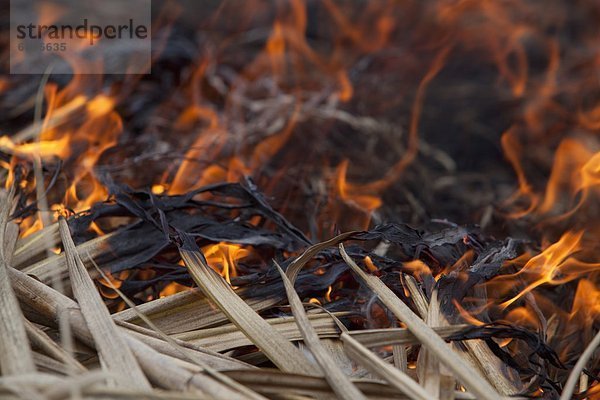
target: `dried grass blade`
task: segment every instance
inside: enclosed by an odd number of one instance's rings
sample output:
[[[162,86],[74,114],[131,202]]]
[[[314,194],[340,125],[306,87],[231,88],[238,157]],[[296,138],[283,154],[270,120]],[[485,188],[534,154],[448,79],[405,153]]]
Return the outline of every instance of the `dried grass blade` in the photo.
[[[511,381],[501,370],[503,364],[491,350],[484,340],[468,340],[461,343],[467,351],[464,355],[467,360],[480,370],[492,385],[501,393],[505,395],[514,395],[520,392],[519,388],[516,386],[515,382]]]
[[[232,322],[237,325],[260,350],[278,367],[283,371],[310,375],[315,373],[314,368],[298,349],[262,318],[235,293],[229,284],[209,266],[193,240],[183,237],[184,243],[180,247],[180,253],[185,264],[188,268],[195,282]]]
[[[34,352],[33,355],[35,364],[38,370],[44,372],[65,376],[70,374],[72,371],[71,367],[53,358],[41,353]]]
[[[240,331],[238,327],[233,324],[214,328],[196,330],[175,335],[174,337],[203,347],[211,350],[220,352],[245,346],[252,345],[252,342]],[[302,338],[294,317],[279,317],[277,318],[266,319],[266,321],[281,333],[287,340],[292,341],[301,340]],[[339,331],[329,315],[324,314],[314,314],[308,315],[312,325],[320,337],[339,337]],[[345,313],[338,313],[339,316]]]
[[[407,359],[408,353],[406,347],[398,345],[394,345],[392,348],[394,365],[403,372],[405,373],[409,370],[407,365],[408,361]]]
[[[322,377],[318,377],[283,373],[281,371],[264,369],[261,370],[227,371],[225,374],[242,383],[258,391],[267,395],[287,395],[294,394],[311,396],[311,398],[330,399],[334,394],[326,380]],[[376,381],[353,380],[354,384],[371,399],[405,399],[394,387]],[[280,398],[275,396],[271,397]]]
[[[227,316],[219,309],[215,307],[198,289],[194,289],[151,301],[137,306],[137,309],[149,318],[165,333],[174,334],[221,324],[227,321]],[[243,300],[256,312],[269,308],[281,302],[282,296],[277,295],[264,298],[253,297]],[[143,325],[145,324],[132,309],[127,309],[113,315],[113,319]],[[240,291],[239,297],[243,297],[243,291]]]
[[[340,243],[344,240],[358,233],[359,232],[346,232],[328,240],[311,246],[305,250],[302,254],[291,263],[286,270],[286,274],[293,286],[300,271],[308,261],[310,261],[316,254],[325,249],[336,245]]]
[[[177,344],[179,348],[174,348],[170,343],[157,337],[148,335],[135,330],[127,329],[123,329],[128,335],[137,339],[162,354],[183,360],[190,360],[200,365],[204,365],[217,371],[246,369],[247,368],[256,368],[253,366],[245,363],[239,360],[225,356],[219,353],[213,355],[205,352],[203,348],[173,339]]]
[[[47,245],[49,244],[53,246],[60,242],[60,235],[58,229],[58,223],[53,223],[34,233],[18,240],[15,250],[12,265],[17,269],[24,264],[47,251]]]
[[[350,335],[362,344],[369,348],[393,345],[403,345],[408,346],[420,344],[418,338],[409,330],[402,328],[393,328],[389,329],[379,329],[361,330],[349,332]],[[433,327],[434,332],[444,340],[471,327],[470,325],[462,324],[440,327]]]
[[[154,391],[140,391],[102,387],[91,387],[85,389],[85,400],[215,400],[215,397],[196,393],[176,391],[152,390]]]
[[[66,379],[53,385],[44,391],[45,400],[57,400],[80,397],[73,393],[81,394],[87,387],[101,386],[110,377],[105,371],[91,371]]]
[[[457,376],[465,387],[479,398],[483,399],[496,400],[502,397],[483,377],[454,352],[449,350],[447,344],[420,318],[385,285],[379,278],[367,274],[351,259],[345,251],[341,243],[339,247],[341,255],[354,272],[380,299],[407,327],[419,340],[425,346],[450,370]]]
[[[42,330],[27,320],[25,320],[25,327],[30,341],[33,348],[56,360],[61,362],[70,367],[72,371],[81,372],[88,371],[85,367],[67,352],[55,342]]]
[[[9,273],[11,281],[19,300],[21,304],[27,312],[29,317],[34,317],[43,321],[50,326],[56,325],[60,312],[68,316],[68,321],[75,336],[85,344],[93,348],[95,344],[89,328],[85,321],[78,304],[71,299],[27,275],[11,267]],[[161,341],[157,344],[157,340],[147,340],[152,337],[147,337],[145,343],[151,347],[153,351],[164,353],[168,344]],[[121,327],[122,332],[136,340],[138,336],[134,337],[133,332]],[[217,363],[221,361],[221,358],[217,358],[213,361]],[[208,353],[205,357],[211,357]]]
[[[596,348],[600,346],[600,332],[598,332],[590,344],[588,345],[572,370],[568,378],[561,395],[560,400],[567,400],[572,398],[579,375],[584,369],[586,364],[593,355],[596,349]]]
[[[275,265],[279,272],[282,278],[292,312],[296,319],[296,323],[304,339],[304,343],[309,349],[315,358],[321,368],[326,379],[338,397],[344,399],[367,399],[353,384],[347,376],[343,373],[334,360],[321,343],[317,333],[312,326],[308,318],[301,301],[293,286],[280,266],[275,261]]]
[[[439,360],[425,347],[420,350],[417,362],[417,372],[420,384],[433,396],[438,398],[441,390],[441,368]],[[439,309],[437,299],[437,290],[433,290],[430,303],[428,307],[428,311],[425,322],[431,327],[439,326],[440,322]]]
[[[30,275],[34,275],[40,280],[45,283],[49,283],[54,278],[68,279],[68,275],[67,262],[65,252],[57,255],[53,255],[42,260],[30,266],[21,269],[22,271]],[[116,232],[112,232],[85,242],[75,247],[74,251],[78,254],[78,258],[82,254],[88,253],[95,257],[101,253],[107,251],[107,242],[116,235]]]
[[[342,333],[341,338],[345,346],[346,352],[351,358],[362,365],[372,373],[384,379],[390,384],[407,395],[412,399],[423,400],[433,399],[428,392],[416,382],[406,374],[390,365],[385,362],[353,338],[347,333]]]
[[[215,380],[210,376],[200,373],[191,372],[180,364],[187,364],[183,361],[177,363],[170,357],[154,351],[148,346],[130,336],[125,336],[129,347],[143,366],[150,379],[157,385],[166,389],[177,390],[186,392],[191,390],[200,394],[206,394],[214,398],[219,398],[235,400],[247,400],[249,397],[242,394],[236,390]]]
[[[416,280],[412,276],[403,274],[402,276],[405,282],[414,304],[419,314],[423,319],[427,318],[429,305],[422,291],[419,287]]]
[[[14,242],[11,238],[17,239],[10,231],[8,221],[14,190],[11,186],[10,191],[2,201],[0,208],[0,367],[4,375],[22,374],[36,371],[32,353],[27,336],[24,324],[24,317],[19,305],[8,275],[9,264],[12,253]]]
[[[50,321],[57,321],[59,312],[67,312],[69,321],[74,334],[84,343],[93,347],[97,345],[80,309],[79,305],[74,301],[51,288],[11,267],[10,272],[11,281],[17,290],[19,300],[37,315],[43,316]],[[205,388],[207,384],[202,376],[191,376],[186,369],[181,367],[181,362],[161,353],[155,349],[143,343],[120,327],[128,347],[133,351],[144,371],[153,381],[161,382],[161,386],[189,392],[190,386],[197,386],[198,391],[194,389],[195,396],[200,396],[199,389]],[[215,390],[224,393],[223,385],[218,385]],[[206,377],[209,385],[213,378]]]
[[[106,307],[78,253],[75,245],[71,237],[67,222],[64,218],[59,218],[59,229],[65,252],[66,261],[74,295],[78,302],[85,321],[89,328],[104,366],[109,371],[116,376],[117,386],[141,389],[149,389],[150,385],[131,351],[123,338]]]
[[[151,320],[137,310],[135,303],[130,299],[114,285],[110,281],[106,275],[90,257],[91,262],[101,276],[108,282],[112,289],[116,291],[121,299],[130,307],[138,313],[140,318],[163,340],[169,345],[168,349],[175,352],[174,357],[186,358],[200,367],[200,371],[209,375],[205,378],[211,378],[215,381],[209,380],[208,384],[217,387],[224,386],[227,391],[238,392],[241,396],[251,400],[266,400],[266,399],[242,385],[217,371],[204,361],[206,354],[198,355],[196,351],[191,351],[179,345],[174,339],[170,337],[153,324]],[[149,337],[149,339],[156,341],[155,337]],[[140,337],[139,331],[144,328],[140,328],[137,332]]]

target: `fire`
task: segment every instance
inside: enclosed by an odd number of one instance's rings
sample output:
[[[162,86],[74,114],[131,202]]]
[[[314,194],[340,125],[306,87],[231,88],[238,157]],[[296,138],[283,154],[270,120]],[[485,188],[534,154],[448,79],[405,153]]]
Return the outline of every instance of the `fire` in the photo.
[[[276,22],[273,27],[272,33],[267,42],[266,47],[266,51],[269,56],[271,62],[271,66],[273,73],[277,76],[281,75],[283,71],[283,58],[285,51],[285,41],[283,36],[281,24]]]
[[[420,82],[416,94],[412,109],[406,146],[406,150],[400,159],[386,171],[383,177],[367,184],[357,185],[355,190],[365,193],[381,193],[399,180],[406,170],[416,159],[419,149],[419,126],[424,102],[428,87],[433,80],[440,72],[444,66],[449,55],[452,49],[452,45],[446,45],[439,51]]]
[[[541,218],[548,218],[554,214],[554,219],[570,217],[581,209],[585,202],[590,200],[590,195],[597,191],[600,181],[600,152],[590,151],[584,143],[573,139],[564,139],[557,148],[551,173],[544,193],[536,193],[529,182],[520,160],[523,151],[513,130],[503,134],[502,143],[506,155],[516,172],[519,184],[519,190],[505,203],[510,206],[522,200],[526,200],[527,207],[509,214],[513,218],[520,218],[530,214],[534,214]]]
[[[590,188],[595,187],[600,185],[600,151],[591,156],[581,169],[581,179],[579,183],[579,190],[583,191]]]
[[[172,282],[168,284],[160,291],[159,297],[162,298],[167,297],[180,292],[187,291],[191,289],[190,287],[179,284],[176,282]]]
[[[468,323],[475,326],[479,326],[486,325],[481,321],[476,318],[464,308],[462,306],[459,302],[454,299],[453,302],[454,305],[458,311],[463,320]]]
[[[330,285],[327,290],[326,294],[325,295],[325,301],[330,302],[332,301],[331,294],[333,289],[331,285]]]
[[[115,276],[109,272],[104,272],[109,281],[106,281],[103,277],[98,280],[99,285],[99,289],[103,296],[108,299],[115,299],[119,297],[119,294],[112,288],[120,289],[124,281],[131,275],[131,271],[125,270],[120,272]]]
[[[319,306],[321,306],[322,305],[320,301],[316,298],[310,298],[308,302],[309,304],[313,304]]]
[[[36,219],[32,221],[34,222],[25,222],[21,224],[22,233],[21,234],[22,237],[26,237],[42,229],[43,228],[43,224],[41,220],[42,219]]]
[[[340,101],[345,102],[349,101],[352,97],[354,92],[353,87],[349,79],[347,72],[342,70],[338,74],[338,82],[340,88],[338,94]]]
[[[8,136],[2,136],[0,139],[0,148],[7,153],[11,153],[17,156],[24,157],[35,155],[39,155],[43,159],[50,157],[61,157],[69,144],[69,138],[65,137],[55,140],[48,140],[31,143],[16,144]]]
[[[374,264],[370,256],[365,256],[364,261],[365,264],[368,270],[372,273],[378,271],[378,267]]]
[[[338,193],[341,199],[348,204],[352,205],[369,214],[371,213],[381,206],[382,202],[379,197],[366,194],[361,189],[348,184],[346,177],[348,166],[348,160],[346,160],[338,166],[337,173],[337,185]]]
[[[594,154],[587,149],[584,144],[570,139],[565,139],[557,149],[552,171],[548,183],[544,199],[539,208],[539,213],[549,213],[559,202],[561,193],[568,193],[572,199],[579,193],[583,193],[580,203],[585,201],[590,189],[600,184],[600,178],[598,175],[598,160],[600,160],[600,152]],[[575,211],[578,205],[571,208]]]
[[[104,116],[113,111],[115,104],[114,99],[106,95],[100,94],[94,98],[89,101],[86,105],[87,112],[90,118],[99,118]]]
[[[152,186],[151,190],[153,194],[157,195],[161,195],[165,193],[166,191],[166,189],[164,185],[158,184],[156,184]]]
[[[381,3],[379,4],[373,3],[366,7],[364,11],[366,17],[361,25],[351,22],[340,7],[330,0],[325,0],[324,4],[343,34],[351,40],[362,50],[366,52],[373,52],[378,50],[385,46],[389,40],[389,36],[396,22],[388,13],[391,8],[389,4]],[[367,21],[374,17],[375,21],[373,25],[369,25]]]
[[[574,256],[581,248],[581,241],[583,236],[583,232],[568,232],[563,235],[559,241],[551,245],[538,255],[531,258],[513,277],[522,279],[529,284],[517,295],[501,304],[502,307],[507,307],[538,287],[545,284],[556,285],[562,284],[578,278],[583,274],[600,270],[600,263],[588,263],[577,260]]]
[[[425,275],[432,275],[431,270],[427,264],[420,260],[413,260],[408,262],[403,263],[403,267],[410,271],[414,275],[419,278]]]
[[[95,96],[88,96],[78,93],[83,87],[78,87],[81,77],[75,77],[70,84],[60,91],[55,84],[49,84],[45,87],[46,113],[42,121],[10,138],[6,136],[0,137],[0,149],[12,155],[15,163],[20,159],[39,159],[44,163],[53,163],[57,158],[64,161],[70,184],[65,191],[60,203],[53,207],[77,212],[87,210],[95,203],[106,199],[108,195],[106,188],[96,177],[95,168],[104,151],[114,146],[122,129],[122,121],[115,109],[115,99],[102,93]],[[21,223],[23,236],[27,236],[43,227],[42,222],[35,217],[31,217]],[[23,181],[20,185],[35,187],[35,182],[28,183]],[[94,223],[93,228],[99,234],[103,233]],[[35,138],[30,142],[25,140]],[[45,186],[48,182],[41,182]]]
[[[521,145],[516,137],[516,131],[511,129],[503,134],[501,140],[502,148],[505,156],[513,167],[517,176],[519,188],[517,192],[510,198],[506,200],[506,204],[511,204],[521,199],[525,199],[527,206],[525,209],[518,211],[512,212],[511,215],[514,218],[519,218],[528,214],[536,208],[539,202],[539,197],[535,194],[533,189],[529,183],[524,169],[521,165],[520,161],[520,157],[523,150]]]
[[[579,280],[575,295],[569,316],[569,321],[577,321],[577,320],[585,326],[591,326],[600,316],[600,288],[596,282],[586,279]]]
[[[541,324],[539,319],[533,311],[529,307],[524,306],[514,308],[507,313],[504,318],[508,322],[514,324],[515,326],[526,327],[535,331],[539,330],[541,328]]]
[[[186,194],[205,185],[254,181],[272,207],[314,241],[340,230],[366,229],[385,219],[420,223],[437,216],[458,198],[448,186],[474,178],[476,191],[489,184],[491,196],[474,195],[474,210],[467,204],[455,204],[464,213],[442,216],[477,223],[482,206],[476,198],[502,203],[497,223],[484,226],[484,235],[527,237],[526,252],[504,264],[498,276],[476,287],[487,295],[479,298],[471,293],[455,306],[465,322],[478,326],[490,321],[504,321],[545,334],[551,318],[569,326],[557,328],[556,338],[578,329],[590,334],[599,316],[598,203],[600,192],[600,107],[597,96],[597,72],[600,62],[593,34],[573,48],[559,33],[568,17],[551,13],[536,21],[541,7],[530,2],[499,2],[474,0],[417,2],[309,2],[294,0],[272,4],[250,2],[232,6],[226,1],[191,42],[164,45],[165,60],[156,55],[159,76],[98,79],[103,63],[68,59],[75,73],[69,82],[51,77],[43,89],[44,99],[31,116],[34,100],[28,99],[16,115],[33,120],[31,125],[0,135],[0,150],[8,156],[0,161],[8,187],[20,178],[14,173],[18,163],[39,163],[38,169],[19,182],[27,205],[34,205],[36,189],[48,190],[47,200],[51,213],[81,212],[110,198],[103,176],[162,197]],[[222,242],[201,247],[210,266],[231,284],[264,249]],[[469,277],[468,267],[479,261],[477,250],[470,250],[446,265],[417,259],[399,263],[397,268],[418,278]],[[486,85],[480,96],[497,100],[480,112],[478,103],[464,114],[449,116],[438,102],[467,95],[480,73]],[[464,171],[473,158],[493,159],[501,152],[508,163],[496,166],[501,172],[487,182],[488,171]],[[473,154],[461,142],[476,136],[501,147],[497,154]],[[22,238],[44,228],[45,221],[33,214],[19,221]],[[166,297],[190,288],[171,281],[158,283],[151,296]],[[344,291],[337,281],[313,304],[325,304]],[[50,5],[41,10],[41,23],[51,24],[63,11]],[[271,229],[262,213],[244,221],[247,227]],[[459,82],[452,78],[462,66],[462,57],[475,72]],[[447,129],[440,117],[468,121],[460,129]],[[0,95],[14,91],[12,79],[0,77]],[[136,272],[135,279],[159,280],[159,271]],[[108,278],[117,287],[135,275],[120,273]],[[241,15],[226,24],[219,19],[237,6]],[[367,255],[363,263],[371,273],[384,274]],[[92,234],[102,236],[108,225],[91,223]],[[107,299],[117,298],[101,280],[100,289]],[[562,304],[548,292],[563,294],[571,296]],[[183,53],[171,66],[170,51]],[[161,160],[153,171],[145,158]],[[561,348],[565,354],[577,350],[578,344]],[[455,159],[456,168],[447,167],[443,160]],[[51,188],[51,173],[61,165]],[[316,268],[315,275],[325,275],[325,268]],[[412,21],[415,16],[423,16],[426,23]],[[204,192],[192,200],[211,198]],[[384,310],[376,309],[384,322]]]
[[[211,245],[203,246],[202,251],[205,256],[209,266],[219,273],[229,283],[231,283],[231,278],[238,276],[237,266],[239,261],[247,257],[251,254],[249,250],[240,245],[221,242],[220,243]]]

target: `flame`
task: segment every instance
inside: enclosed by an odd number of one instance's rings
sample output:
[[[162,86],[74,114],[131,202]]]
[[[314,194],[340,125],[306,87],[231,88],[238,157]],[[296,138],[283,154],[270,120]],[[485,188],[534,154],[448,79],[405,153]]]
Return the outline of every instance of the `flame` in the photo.
[[[41,219],[36,219],[32,221],[34,222],[29,221],[21,223],[21,227],[22,231],[21,235],[22,237],[26,237],[42,229],[43,228],[43,224]]]
[[[506,200],[506,204],[512,204],[521,198],[527,201],[528,207],[525,209],[518,212],[514,212],[509,215],[513,218],[519,218],[530,213],[537,207],[539,200],[538,196],[534,192],[528,181],[525,171],[521,164],[520,159],[522,151],[522,147],[516,137],[516,131],[512,129],[503,134],[501,138],[501,144],[505,156],[512,166],[517,176],[519,189],[513,196]]]
[[[286,46],[282,31],[282,27],[279,22],[275,22],[272,32],[266,44],[266,51],[268,55],[271,62],[271,67],[273,72],[275,76],[280,76],[283,71],[283,63]]]
[[[108,192],[96,177],[94,169],[104,151],[115,145],[122,128],[120,116],[114,111],[115,99],[102,94],[89,98],[79,94],[70,99],[66,92],[74,89],[69,86],[58,92],[56,85],[48,84],[45,89],[47,111],[41,125],[35,126],[33,131],[24,131],[23,135],[37,134],[39,141],[19,143],[20,133],[11,138],[6,136],[0,137],[0,148],[13,155],[13,163],[18,158],[38,158],[44,162],[50,162],[56,157],[64,160],[66,170],[70,174],[69,178],[70,186],[66,189],[62,203],[52,207],[56,209],[66,209],[78,212],[89,209],[92,205],[107,198]],[[27,236],[42,228],[43,224],[37,216],[21,222],[22,235]],[[99,234],[103,232],[94,224],[92,228]],[[10,172],[12,163],[7,166]],[[9,174],[8,184],[12,181]],[[35,182],[30,183],[35,186]]]
[[[235,277],[238,275],[237,266],[238,262],[251,254],[249,250],[237,244],[232,244],[221,242],[219,243],[202,247],[202,251],[209,265],[217,272],[229,283],[231,283],[231,277]]]
[[[131,275],[131,271],[125,270],[118,273],[116,277],[109,272],[105,272],[105,274],[108,279],[106,281],[104,277],[98,279],[99,286],[99,290],[104,297],[108,299],[115,299],[119,297],[119,294],[112,288],[120,289],[124,281]]]
[[[565,139],[561,143],[556,152],[555,159],[544,197],[544,201],[540,204],[538,212],[543,213],[549,213],[559,202],[560,198],[560,194],[565,192],[569,194],[571,199],[578,193],[585,189],[592,187],[600,183],[600,177],[598,177],[598,163],[597,161],[600,157],[600,152],[594,156],[582,143],[569,139]]]
[[[581,279],[578,283],[572,307],[569,316],[569,320],[572,321],[578,318],[583,319],[585,326],[591,326],[594,321],[600,316],[600,289],[597,284],[587,279]]]
[[[420,278],[423,276],[428,276],[432,275],[431,270],[427,264],[422,261],[417,259],[417,260],[408,261],[403,263],[403,267],[408,270],[414,275],[418,278]]]
[[[326,302],[330,302],[332,301],[331,294],[333,289],[331,285],[330,285],[325,295],[325,300]]]
[[[545,284],[558,285],[574,280],[582,275],[600,270],[600,263],[589,263],[581,261],[575,258],[573,255],[582,249],[582,242],[583,232],[568,232],[563,234],[559,241],[547,247],[544,251],[528,260],[526,264],[516,273],[508,278],[520,278],[529,284],[518,294],[509,300],[502,303],[501,307],[506,308],[518,300],[538,287]]]
[[[362,208],[367,210],[375,204],[374,199],[379,199],[373,195],[383,191],[398,180],[402,175],[408,166],[410,166],[416,158],[419,148],[419,127],[420,119],[427,89],[432,80],[437,76],[444,66],[452,48],[451,44],[443,47],[438,53],[418,86],[412,110],[406,150],[402,157],[386,172],[382,178],[366,184],[350,184],[345,182],[348,160],[343,161],[338,168],[338,187],[341,180],[343,183],[343,187],[339,187],[341,194],[347,191],[362,194],[354,197],[354,201],[358,200],[357,204],[360,208],[362,200],[366,200],[366,207]],[[381,204],[380,199],[377,208]]]
[[[470,313],[462,307],[460,303],[455,299],[451,300],[458,311],[460,316],[462,317],[464,321],[472,325],[477,326],[482,326],[486,324],[476,318]]]
[[[70,142],[68,137],[63,137],[56,140],[48,140],[30,143],[17,144],[13,142],[13,140],[7,136],[2,136],[0,139],[0,147],[3,151],[22,157],[37,155],[41,158],[44,159],[51,157],[61,157],[65,154],[65,150],[68,146]]]
[[[337,77],[338,75],[338,82],[339,86],[338,97],[342,102],[346,102],[350,101],[354,94],[354,90],[349,78],[347,72],[342,70],[338,72]]]
[[[38,16],[38,22],[42,25],[50,25],[58,21],[67,11],[67,9],[59,4],[55,3],[42,3],[35,3],[36,13]]]
[[[115,101],[111,97],[101,94],[94,98],[89,101],[86,105],[86,109],[90,118],[99,118],[104,116],[112,112],[115,106]]]
[[[364,52],[374,52],[384,47],[395,24],[393,17],[388,13],[389,9],[389,5],[383,2],[379,4],[371,3],[362,11],[366,14],[365,23],[361,26],[353,21],[349,21],[347,17],[341,9],[331,0],[325,0],[323,3],[343,35],[347,37]],[[370,21],[374,15],[375,21],[372,25],[366,21]]]
[[[345,202],[360,209],[367,213],[371,213],[381,206],[382,202],[379,197],[366,194],[359,189],[347,183],[346,177],[348,166],[348,160],[344,160],[338,167],[337,172],[337,188],[340,198]]]
[[[317,298],[310,298],[308,302],[308,303],[313,304],[319,306],[323,305],[322,304]]]
[[[365,264],[369,272],[373,273],[377,271],[378,271],[378,267],[374,264],[370,256],[365,256],[364,261]]]
[[[190,287],[179,284],[176,282],[171,282],[163,288],[160,292],[159,297],[162,298],[167,297],[180,292],[191,290],[191,288]]]
[[[508,322],[513,324],[517,326],[529,328],[535,331],[539,330],[542,326],[538,317],[529,307],[525,306],[522,306],[511,309],[503,318]]]
[[[152,186],[151,190],[153,194],[157,195],[161,195],[165,193],[166,191],[166,189],[164,185],[160,184],[156,184]]]
[[[182,111],[175,122],[174,128],[178,130],[185,130],[193,128],[198,122],[205,122],[207,125],[207,129],[216,129],[219,125],[218,116],[214,110],[200,105],[190,105]]]
[[[502,136],[502,145],[506,156],[512,165],[518,178],[519,186],[518,191],[506,201],[506,205],[512,205],[521,200],[526,199],[527,208],[509,213],[510,218],[520,218],[530,214],[548,218],[549,215],[558,213],[558,219],[563,219],[572,215],[581,208],[588,199],[591,192],[597,189],[600,184],[600,152],[593,153],[580,141],[568,138],[563,140],[557,148],[552,169],[544,194],[536,193],[530,184],[520,161],[523,151],[514,130],[510,130]],[[578,202],[573,201],[580,195]]]

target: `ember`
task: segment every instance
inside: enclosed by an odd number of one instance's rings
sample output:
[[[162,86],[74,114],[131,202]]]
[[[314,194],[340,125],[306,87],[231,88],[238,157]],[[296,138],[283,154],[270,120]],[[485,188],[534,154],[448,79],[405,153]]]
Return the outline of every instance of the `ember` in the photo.
[[[110,61],[62,54],[71,74],[9,75],[10,50],[14,48],[6,16],[1,26],[0,125],[0,169],[3,185],[0,212],[0,398],[198,398],[494,399],[517,395],[548,399],[600,399],[600,137],[600,47],[600,4],[592,0],[569,2],[430,0],[418,2],[309,0],[224,2],[158,1],[153,2],[152,61],[147,74],[105,74]],[[49,1],[39,8],[32,26],[61,22],[62,7]]]

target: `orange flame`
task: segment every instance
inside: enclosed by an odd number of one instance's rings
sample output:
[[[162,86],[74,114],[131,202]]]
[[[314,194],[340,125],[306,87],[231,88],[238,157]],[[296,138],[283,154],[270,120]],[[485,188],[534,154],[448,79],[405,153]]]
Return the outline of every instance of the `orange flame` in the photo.
[[[412,272],[416,277],[420,278],[423,276],[432,275],[431,270],[427,264],[420,260],[411,260],[413,261],[404,262],[403,267]]]
[[[600,316],[600,289],[597,284],[587,279],[581,279],[578,283],[572,307],[569,316],[569,320],[581,319],[586,326],[592,326],[593,322]]]
[[[108,281],[103,278],[99,279],[98,282],[100,284],[99,289],[101,293],[105,298],[110,299],[115,299],[119,297],[119,294],[112,288],[120,289],[123,283],[130,275],[132,271],[125,270],[118,273],[116,277],[109,272],[105,272],[105,274],[108,279]]]
[[[191,290],[191,288],[190,287],[179,284],[176,282],[171,282],[160,291],[159,297],[162,298],[167,297],[180,292]]]
[[[364,261],[365,264],[368,270],[372,273],[378,271],[378,267],[374,264],[370,256],[365,256]]]
[[[571,216],[587,201],[590,193],[600,185],[600,152],[591,152],[582,142],[568,138],[563,140],[557,148],[552,169],[544,194],[535,193],[529,182],[520,160],[523,151],[522,147],[516,137],[514,130],[509,130],[502,137],[502,145],[506,156],[515,170],[519,184],[519,189],[513,196],[506,200],[506,205],[512,205],[522,199],[526,200],[526,208],[508,214],[513,218],[519,218],[533,213],[539,216],[548,216],[559,211],[559,219]],[[576,204],[572,203],[579,193],[581,196]]]
[[[451,300],[458,311],[460,316],[468,323],[475,326],[482,326],[486,324],[476,318],[470,313],[462,307],[460,303],[455,299]]]
[[[217,244],[203,246],[202,251],[205,256],[209,266],[224,277],[227,282],[231,283],[231,277],[237,277],[237,265],[238,261],[247,257],[250,255],[250,251],[237,244],[230,244],[221,242]]]
[[[531,258],[520,271],[515,274],[514,277],[518,276],[525,280],[528,284],[520,293],[509,300],[502,303],[500,306],[505,308],[512,304],[538,287],[545,284],[558,285],[574,280],[584,274],[600,270],[600,263],[588,263],[576,259],[572,256],[582,249],[581,241],[583,236],[583,232],[567,232],[561,237],[559,241],[549,246],[540,254]]]
[[[347,182],[346,177],[348,166],[348,160],[344,160],[338,167],[337,172],[337,187],[340,198],[346,202],[368,213],[372,212],[381,206],[382,202],[380,198],[375,196],[370,195],[358,190],[359,188],[354,187]]]

